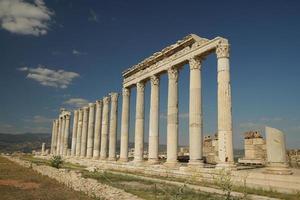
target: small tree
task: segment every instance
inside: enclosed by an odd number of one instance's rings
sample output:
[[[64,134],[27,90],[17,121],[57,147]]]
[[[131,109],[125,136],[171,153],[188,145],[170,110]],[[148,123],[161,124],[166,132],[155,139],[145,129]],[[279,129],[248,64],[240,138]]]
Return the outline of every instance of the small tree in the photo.
[[[57,168],[58,170],[63,163],[62,157],[60,156],[53,156],[50,161],[51,166]]]

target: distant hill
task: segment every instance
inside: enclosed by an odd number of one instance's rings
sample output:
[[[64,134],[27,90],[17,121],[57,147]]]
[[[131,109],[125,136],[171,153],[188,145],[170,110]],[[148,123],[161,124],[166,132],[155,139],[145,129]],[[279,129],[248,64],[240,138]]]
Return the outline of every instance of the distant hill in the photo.
[[[46,144],[46,148],[50,148],[51,135],[49,134],[35,133],[15,134],[10,134],[0,133],[0,152],[8,153],[12,152],[19,151],[26,153],[30,153],[33,150],[40,150],[41,148],[42,143],[45,142]]]

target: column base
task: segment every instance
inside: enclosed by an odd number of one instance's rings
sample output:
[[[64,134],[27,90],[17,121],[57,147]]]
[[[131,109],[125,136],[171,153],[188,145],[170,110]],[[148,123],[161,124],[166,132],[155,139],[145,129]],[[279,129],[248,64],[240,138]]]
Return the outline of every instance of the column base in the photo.
[[[193,167],[200,168],[198,167],[203,168],[204,166],[204,162],[201,158],[201,160],[189,160],[188,165],[189,167]]]
[[[179,162],[177,161],[167,161],[163,164],[165,167],[172,168],[176,168],[180,166]]]
[[[160,163],[158,159],[154,158],[150,158],[149,160],[148,158],[147,164],[150,165],[155,165]]]
[[[110,157],[106,160],[111,161],[116,161],[116,158],[114,157]]]
[[[215,168],[216,169],[220,170],[218,169],[233,170],[237,170],[237,166],[233,163],[235,162],[223,162],[225,163],[221,162],[223,163],[218,163]]]
[[[128,162],[128,158],[121,158],[117,161],[122,162]]]
[[[293,174],[293,173],[290,168],[289,168],[287,164],[283,163],[278,163],[274,164],[270,164],[266,167],[265,172],[265,173],[270,174],[285,175],[289,175]]]

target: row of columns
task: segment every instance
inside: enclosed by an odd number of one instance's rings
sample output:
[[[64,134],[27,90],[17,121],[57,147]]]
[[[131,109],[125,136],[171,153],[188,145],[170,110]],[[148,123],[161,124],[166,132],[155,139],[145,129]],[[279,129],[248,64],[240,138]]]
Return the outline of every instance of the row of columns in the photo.
[[[74,111],[74,116],[72,140],[71,151],[72,156],[100,159],[116,160],[117,126],[117,109],[118,93],[111,93],[110,97],[106,97],[81,109]],[[229,66],[229,48],[228,44],[219,44],[216,49],[218,70],[218,118],[219,158],[220,162],[218,166],[223,167],[229,166],[233,164],[232,128],[231,95],[230,77]],[[202,57],[193,57],[188,60],[190,68],[189,103],[189,139],[190,165],[203,166],[203,161],[202,143],[203,131],[202,94],[201,66],[202,62]],[[179,114],[178,109],[178,66],[172,66],[167,69],[168,79],[168,100],[167,123],[167,165],[177,165],[178,141],[178,118]],[[151,84],[149,134],[149,145],[148,149],[149,153],[148,159],[149,163],[157,163],[158,159],[159,139],[159,98],[160,74],[150,76]],[[145,81],[141,81],[136,84],[137,91],[136,100],[134,163],[143,161],[144,143],[144,97]],[[120,161],[128,162],[128,150],[130,103],[130,87],[124,87],[123,91],[122,108]],[[55,138],[55,132],[52,140],[57,140],[59,145],[56,147],[58,153],[62,148],[64,156],[67,147],[66,138],[69,135],[65,132],[64,137]],[[66,116],[66,120],[59,119],[58,124],[58,130],[56,124],[53,124],[54,129],[63,132],[68,129],[69,123]],[[109,121],[109,104],[111,100],[111,112]]]
[[[52,132],[51,149],[51,153],[54,154],[58,155],[62,155],[66,156],[68,153],[68,143],[70,128],[70,119],[71,115],[70,113],[65,111],[66,110],[61,110],[61,113],[58,119],[53,120]]]

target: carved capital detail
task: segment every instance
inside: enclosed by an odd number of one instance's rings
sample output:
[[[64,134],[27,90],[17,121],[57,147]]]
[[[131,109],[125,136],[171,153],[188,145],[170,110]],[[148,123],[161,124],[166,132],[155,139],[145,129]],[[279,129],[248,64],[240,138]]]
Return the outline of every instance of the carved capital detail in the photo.
[[[96,105],[94,103],[90,103],[87,105],[91,108],[92,108]]]
[[[137,92],[144,92],[145,84],[144,82],[138,82],[137,85]]]
[[[128,88],[123,88],[123,96],[127,97],[130,96],[130,89]]]
[[[229,44],[225,43],[222,43],[218,44],[218,45],[216,49],[217,58],[228,58],[229,56]]]
[[[159,85],[160,80],[158,75],[153,75],[152,77],[151,75],[150,81],[151,79],[151,84],[152,86],[156,85],[154,86],[158,85]]]
[[[83,106],[83,111],[86,112],[88,112],[89,108],[90,107],[86,106],[84,108]]]
[[[114,92],[112,93],[110,93],[111,98],[111,102],[117,102],[119,94]]]
[[[178,69],[177,69],[173,67],[172,67],[168,69],[168,76],[169,80],[173,80],[178,81]]]
[[[96,106],[102,106],[103,101],[101,100],[96,100]]]
[[[110,102],[110,97],[107,96],[103,98],[103,104],[109,104]]]
[[[68,114],[66,115],[65,116],[66,120],[70,120],[70,115]]]
[[[194,70],[198,69],[196,70],[200,69],[201,71],[201,66],[202,62],[201,58],[192,57],[194,58],[190,58],[189,61],[190,70]]]

